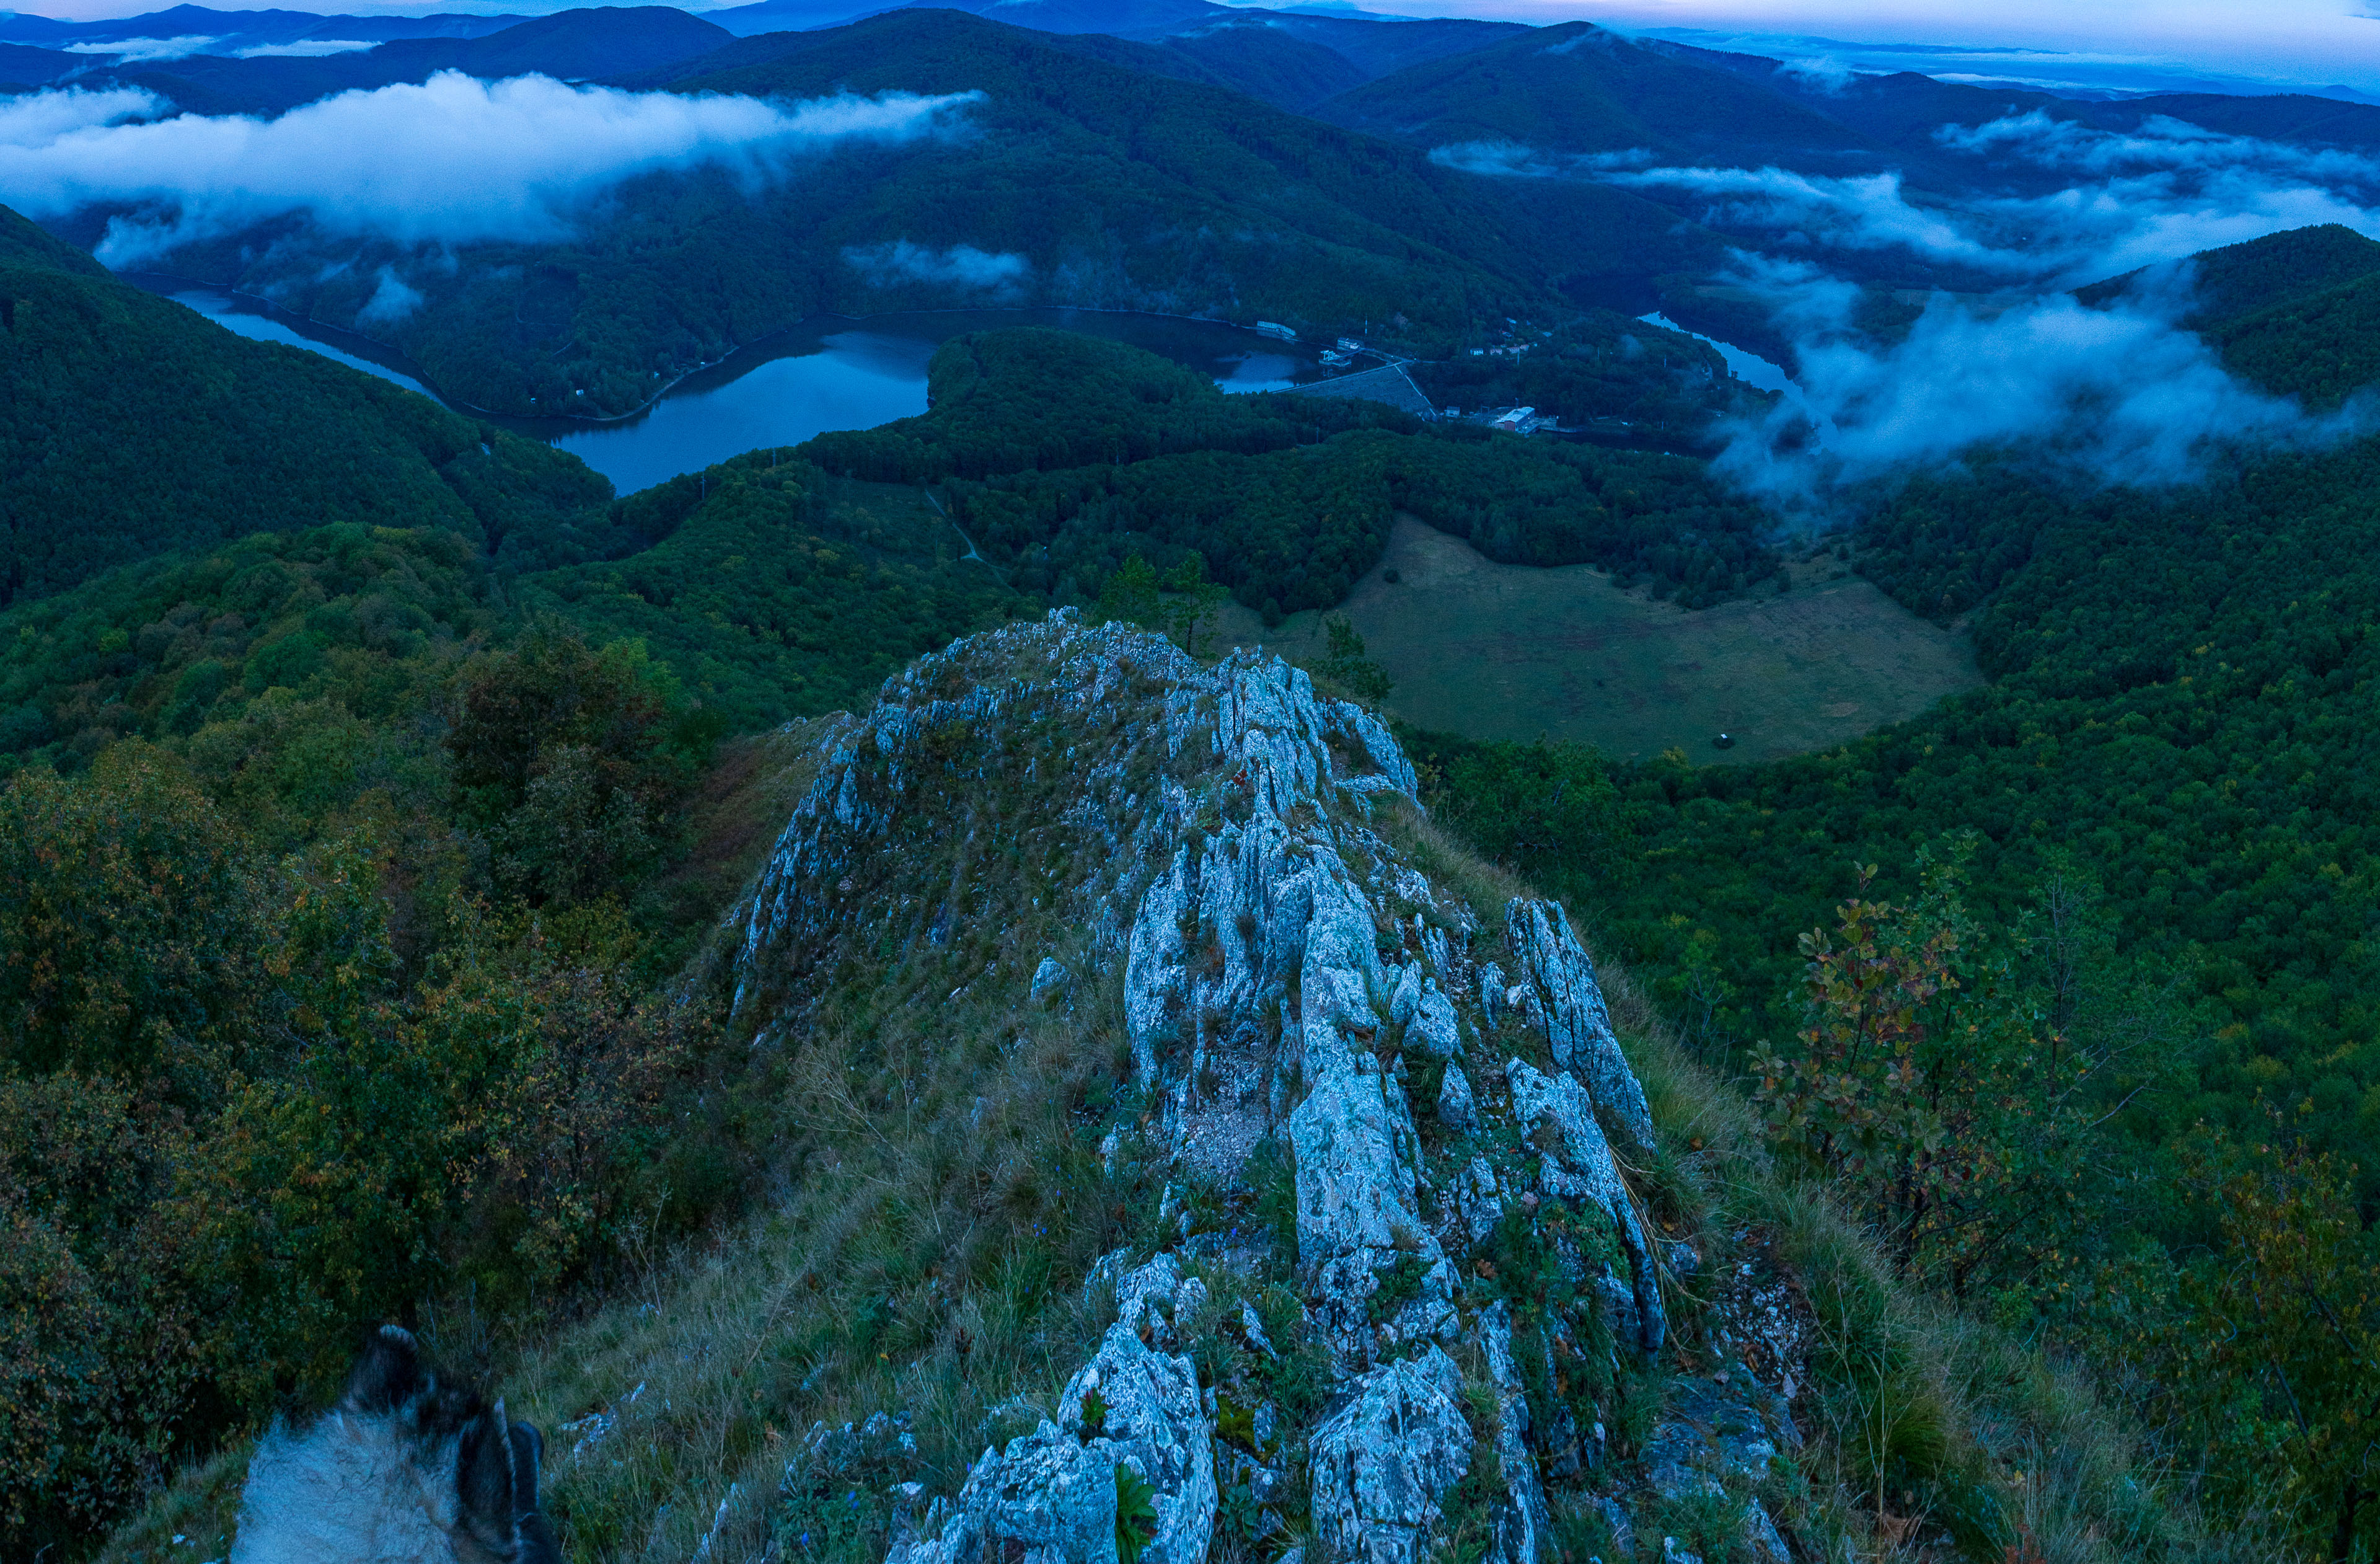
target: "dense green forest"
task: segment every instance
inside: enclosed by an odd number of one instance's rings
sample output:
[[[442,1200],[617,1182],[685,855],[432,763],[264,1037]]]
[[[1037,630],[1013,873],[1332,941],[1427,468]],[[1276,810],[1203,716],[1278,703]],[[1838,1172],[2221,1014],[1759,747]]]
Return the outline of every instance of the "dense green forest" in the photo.
[[[47,621],[12,620],[11,697],[33,675],[67,678],[98,718],[0,790],[0,1220],[6,1311],[0,1333],[0,1530],[13,1554],[80,1543],[130,1497],[299,1384],[324,1385],[344,1367],[354,1321],[459,1284],[498,1316],[603,1259],[628,1190],[666,1154],[650,1136],[684,1024],[642,999],[710,900],[678,905],[687,806],[719,728],[634,642],[596,649],[568,626],[506,612],[468,544],[455,533],[347,526],[253,539],[192,563],[92,582]],[[698,1170],[683,1189],[698,1212],[726,1173]]]
[[[1392,513],[1402,508],[1513,564],[1603,564],[1694,606],[1762,585],[1779,568],[1756,508],[1724,494],[1692,459],[1517,440],[1466,425],[1434,430],[1378,404],[1281,395],[1226,395],[1198,373],[1129,346],[1064,333],[1018,329],[955,338],[933,360],[928,415],[748,456],[619,499],[575,459],[519,440],[520,467],[558,479],[506,513],[504,491],[477,491],[491,518],[426,525],[401,500],[365,509],[357,522],[211,545],[211,528],[192,526],[183,551],[22,601],[0,618],[0,755],[70,770],[128,735],[176,743],[211,723],[237,728],[258,699],[310,701],[338,684],[347,659],[395,636],[467,645],[538,609],[559,612],[601,643],[634,637],[716,717],[738,731],[848,706],[908,659],[983,625],[1058,602],[1090,603],[1135,554],[1167,571],[1188,561],[1269,615],[1335,603],[1380,556]],[[322,566],[324,540],[386,539],[409,563],[402,591]],[[201,348],[254,347],[267,366],[287,354],[242,341],[166,302],[132,293]],[[170,445],[153,452],[158,484],[202,494],[210,456],[191,478]],[[334,442],[342,424],[292,411],[292,455]],[[420,396],[389,390],[399,414],[456,423]],[[303,525],[303,502],[264,510],[253,526]],[[379,386],[368,377],[297,354],[337,381]],[[114,357],[110,376],[138,380],[137,358]],[[547,503],[554,489],[584,504],[567,511]]]
[[[964,558],[965,543],[918,489],[839,480],[784,453],[756,453],[661,487],[703,496],[667,541],[618,563],[569,567],[521,579],[522,600],[550,606],[601,640],[635,638],[673,669],[737,732],[864,705],[881,680],[916,657],[1003,619],[1040,610],[1045,600],[1012,589],[988,563]]]
[[[957,339],[939,351],[929,370],[929,413],[875,430],[820,436],[801,450],[828,470],[872,479],[948,482],[953,515],[1026,588],[1067,601],[1087,600],[1135,552],[1165,568],[1197,553],[1208,574],[1272,622],[1287,612],[1334,605],[1381,553],[1393,513],[1405,509],[1501,562],[1530,564],[1599,564],[1699,607],[1774,578],[1780,567],[1759,508],[1723,491],[1694,459],[1513,438],[1471,424],[1427,425],[1376,404],[1273,394],[1227,396],[1203,377],[1139,351],[1066,333],[1014,329]]]
[[[261,530],[339,521],[452,528],[531,568],[586,557],[607,547],[609,485],[578,462],[536,443],[455,417],[425,398],[296,348],[240,339],[176,304],[115,280],[89,258],[0,207],[0,604],[57,591],[108,568],[169,549],[203,548]]]

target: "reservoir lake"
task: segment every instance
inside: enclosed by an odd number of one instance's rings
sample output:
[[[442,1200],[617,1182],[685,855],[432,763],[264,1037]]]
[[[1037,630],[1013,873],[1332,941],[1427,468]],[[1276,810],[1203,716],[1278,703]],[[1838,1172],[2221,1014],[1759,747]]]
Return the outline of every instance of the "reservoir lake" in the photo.
[[[761,340],[683,380],[645,411],[613,422],[497,417],[457,409],[567,450],[610,479],[623,495],[757,448],[795,445],[828,430],[868,428],[925,412],[927,365],[941,343],[957,334],[1004,326],[1042,325],[1105,337],[1152,351],[1212,377],[1227,393],[1285,390],[1315,363],[1293,346],[1229,324],[1161,316],[1063,309],[923,312],[812,321]],[[128,277],[243,335],[307,348],[424,394],[433,394],[402,358],[359,335],[300,321],[257,299],[167,278]]]

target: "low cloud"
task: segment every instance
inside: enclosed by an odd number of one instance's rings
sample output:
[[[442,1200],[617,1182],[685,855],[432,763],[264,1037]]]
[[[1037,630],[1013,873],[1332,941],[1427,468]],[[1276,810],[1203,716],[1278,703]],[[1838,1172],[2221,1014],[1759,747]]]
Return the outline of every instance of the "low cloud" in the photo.
[[[288,42],[257,45],[236,51],[236,58],[278,57],[323,57],[340,54],[368,50],[377,46],[374,42],[344,40],[300,40]]]
[[[1899,173],[1844,177],[1807,176],[1777,168],[1664,167],[1633,169],[1598,158],[1595,174],[1609,184],[1674,188],[1703,198],[1705,220],[1722,227],[1769,232],[1801,246],[1870,250],[1902,249],[1922,256],[2002,270],[2031,270],[2036,263],[2020,251],[2002,249],[1972,231],[1973,220],[1959,211],[1914,204],[1908,198]]]
[[[1810,176],[1777,168],[1648,166],[1639,152],[1572,160],[1568,171],[1508,152],[1460,164],[1479,172],[1567,171],[1619,186],[1675,190],[1697,201],[1705,222],[1803,253],[1898,250],[2021,281],[2069,286],[2296,227],[2336,223],[2380,238],[2380,162],[2361,153],[2224,135],[2157,116],[2129,134],[2097,130],[2032,112],[1973,127],[1944,127],[1936,137],[1949,150],[2083,177],[2044,197],[1956,200],[1912,195],[1897,174],[1848,177]]]
[[[124,63],[157,62],[182,58],[200,53],[218,41],[214,35],[186,35],[170,38],[139,38],[103,42],[79,42],[65,44],[63,52],[119,56]]]
[[[358,324],[367,326],[387,326],[410,316],[423,301],[424,295],[406,283],[392,267],[383,266],[380,269],[377,285],[373,294],[357,315]]]
[[[1742,258],[1730,281],[1760,294],[1796,348],[1798,394],[1761,418],[1734,423],[1720,469],[1790,512],[1823,509],[1827,494],[1843,487],[1952,462],[1973,446],[2020,446],[2029,457],[2106,484],[2168,485],[2199,479],[2211,454],[2227,445],[2323,445],[2366,430],[2375,422],[2368,402],[2320,418],[2234,380],[2207,345],[2175,323],[2190,302],[2185,285],[2106,309],[2085,308],[2060,293],[1992,311],[1938,294],[1901,343],[1881,348],[1851,329],[1858,289],[1805,263]]]
[[[2159,170],[2193,171],[2252,169],[2271,175],[2369,187],[2380,179],[2380,168],[2367,155],[2336,148],[2314,148],[2215,131],[2165,115],[2150,115],[2135,130],[2118,133],[2053,117],[2038,109],[1974,127],[1943,126],[1934,139],[1946,148],[1982,156],[2012,155],[2042,167],[2108,176]]]
[[[0,186],[10,204],[34,216],[60,215],[97,201],[132,203],[141,210],[111,222],[97,258],[118,267],[278,217],[304,213],[325,236],[379,236],[405,244],[554,240],[568,234],[575,211],[609,186],[659,169],[720,163],[756,178],[780,174],[793,160],[844,140],[901,141],[934,132],[980,93],[849,95],[782,104],[739,96],[644,93],[568,86],[534,75],[492,83],[446,71],[423,83],[352,91],[304,106],[273,120],[187,115],[148,123],[118,123],[135,111],[91,102],[113,94],[40,93],[0,111]],[[12,114],[45,133],[7,139]]]
[[[1851,65],[1833,55],[1789,58],[1779,63],[1784,74],[1796,78],[1811,89],[1828,95],[1838,95],[1855,79],[1858,74]]]
[[[1440,165],[1489,177],[1527,177],[1536,178],[1574,176],[1583,172],[1582,160],[1541,153],[1526,146],[1507,140],[1476,140],[1442,145],[1428,152],[1430,161]]]
[[[43,149],[74,132],[110,126],[164,112],[167,106],[150,93],[135,89],[88,91],[74,89],[0,98],[0,149]]]
[[[992,253],[962,243],[939,250],[904,239],[845,249],[844,260],[879,286],[917,282],[1006,297],[1017,296],[1031,269],[1025,256],[1010,252]]]
[[[2161,116],[2118,134],[2029,112],[1974,127],[1943,127],[1935,139],[1952,153],[2059,176],[2048,195],[1946,197],[1910,188],[1897,173],[1824,176],[1774,167],[1664,166],[1643,149],[1587,155],[1553,153],[1500,139],[1449,144],[1430,153],[1439,164],[1497,178],[1573,178],[1676,195],[1704,222],[1759,245],[1766,256],[1741,255],[1727,282],[1755,295],[1794,352],[1796,385],[1770,414],[1730,426],[1721,468],[1784,510],[1823,517],[1841,490],[1925,467],[1952,465],[1975,447],[2018,447],[2031,459],[2101,484],[2188,483],[2225,447],[2319,445],[2380,427],[2370,398],[2324,417],[2234,380],[2211,346],[2180,325],[2192,305],[2190,255],[2291,229],[2335,223],[2380,238],[2380,161],[2357,152],[2216,133]],[[1887,347],[1853,328],[1862,289],[1826,269],[1891,251],[1965,271],[1990,297],[1936,294],[1903,341]],[[2062,289],[2149,267],[2153,276],[2112,309],[2083,309]]]

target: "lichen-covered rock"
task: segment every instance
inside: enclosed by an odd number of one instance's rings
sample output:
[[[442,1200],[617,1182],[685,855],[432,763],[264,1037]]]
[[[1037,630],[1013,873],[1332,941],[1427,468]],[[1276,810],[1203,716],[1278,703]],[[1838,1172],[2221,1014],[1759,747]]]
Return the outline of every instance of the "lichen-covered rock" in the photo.
[[[1014,1440],[1002,1451],[986,1450],[974,1466],[947,1518],[929,1512],[930,1534],[896,1542],[887,1564],[979,1564],[1010,1557],[1012,1548],[1031,1564],[1114,1564],[1115,1462],[1104,1452],[1072,1437],[1045,1421],[1035,1432]]]
[[[1460,1057],[1463,1050],[1458,1016],[1452,1002],[1432,978],[1425,986],[1416,1000],[1413,1014],[1406,1023],[1405,1041],[1420,1051],[1445,1061]]]
[[[1118,1326],[1136,1333],[1145,1328],[1160,1342],[1172,1342],[1179,1333],[1176,1327],[1206,1302],[1208,1295],[1204,1281],[1185,1273],[1172,1254],[1159,1254],[1143,1267],[1124,1272],[1117,1281]]]
[[[1634,1146],[1650,1148],[1654,1134],[1649,1109],[1641,1085],[1621,1053],[1590,960],[1559,904],[1542,900],[1514,899],[1507,906],[1508,937],[1521,976],[1559,1068],[1574,1073],[1585,1084],[1595,1106],[1612,1119]]]
[[[1358,1380],[1350,1404],[1317,1429],[1311,1440],[1314,1525],[1330,1558],[1351,1564],[1417,1564],[1427,1553],[1428,1538],[1442,1514],[1442,1496],[1469,1471],[1473,1436],[1460,1406],[1461,1376],[1451,1358],[1433,1346],[1420,1355],[1376,1368]]]
[[[1366,1053],[1361,1068],[1354,1060],[1325,1056],[1323,1072],[1291,1116],[1289,1133],[1294,1155],[1300,1262],[1313,1278],[1313,1306],[1345,1352],[1358,1352],[1366,1346],[1366,1301],[1376,1287],[1375,1274],[1410,1252],[1434,1273],[1443,1267],[1443,1253],[1419,1216],[1414,1151],[1415,1137],[1401,1088]]]
[[[1217,1509],[1211,1425],[1204,1415],[1192,1362],[1152,1351],[1130,1326],[1119,1320],[1061,1395],[1061,1418],[980,1457],[951,1509],[929,1534],[897,1544],[887,1564],[997,1564],[1015,1549],[1033,1564],[1114,1564],[1117,1468],[1127,1465],[1153,1488],[1157,1528],[1141,1557],[1150,1564],[1200,1564],[1211,1542]],[[1098,1414],[1095,1426],[1085,1424],[1087,1400]]]
[[[1669,1418],[1657,1427],[1644,1448],[1647,1485],[1665,1497],[1722,1492],[1726,1478],[1755,1483],[1767,1475],[1778,1453],[1765,1415],[1733,1376],[1726,1387],[1710,1378],[1697,1376],[1680,1380],[1673,1389]]]
[[[1437,1109],[1439,1120],[1452,1133],[1460,1134],[1470,1133],[1477,1128],[1478,1121],[1475,1101],[1467,1077],[1459,1066],[1450,1063],[1444,1073]]]
[[[1480,1341],[1495,1388],[1499,1412],[1495,1446],[1510,1500],[1498,1520],[1497,1557],[1507,1564],[1534,1564],[1549,1534],[1550,1516],[1529,1443],[1530,1415],[1525,1388],[1512,1353],[1512,1325],[1508,1305],[1500,1299],[1480,1314]]]
[[[1071,975],[1066,967],[1053,957],[1044,957],[1034,972],[1028,993],[1029,1002],[1038,1005],[1045,1004],[1063,994],[1071,981]]]
[[[1755,1564],[1791,1564],[1791,1553],[1765,1505],[1756,1497],[1747,1502],[1741,1528],[1745,1546]]]
[[[1155,1489],[1156,1532],[1141,1556],[1151,1564],[1200,1564],[1213,1534],[1217,1506],[1211,1424],[1203,1409],[1195,1365],[1189,1357],[1166,1355],[1145,1345],[1131,1324],[1121,1320],[1109,1330],[1093,1360],[1072,1379],[1060,1398],[1061,1427],[1109,1460],[1111,1484],[1115,1464],[1129,1465]],[[1104,1414],[1096,1431],[1084,1423],[1085,1401],[1095,1388],[1104,1404]]]
[[[1609,1217],[1632,1266],[1638,1343],[1646,1353],[1658,1352],[1665,1336],[1657,1267],[1585,1090],[1569,1074],[1546,1075],[1516,1057],[1506,1066],[1515,1120],[1528,1140],[1550,1129],[1556,1148],[1548,1150],[1541,1166],[1540,1187],[1549,1194],[1593,1204]]]
[[[1445,1248],[1466,1253],[1486,1241],[1504,1214],[1500,1189],[1492,1166],[1484,1156],[1474,1156],[1465,1167],[1450,1178],[1440,1203],[1441,1220],[1438,1231]]]

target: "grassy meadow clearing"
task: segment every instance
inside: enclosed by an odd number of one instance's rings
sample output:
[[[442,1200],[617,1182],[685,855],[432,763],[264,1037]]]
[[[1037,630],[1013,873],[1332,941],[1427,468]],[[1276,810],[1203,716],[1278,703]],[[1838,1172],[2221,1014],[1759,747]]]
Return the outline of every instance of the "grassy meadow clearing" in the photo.
[[[1675,746],[1701,763],[1719,758],[1711,742],[1723,732],[1737,740],[1725,758],[1753,763],[1820,749],[1919,713],[1941,697],[1982,683],[1967,637],[1918,618],[1830,556],[1792,564],[1791,590],[1688,612],[1643,589],[1619,589],[1609,573],[1585,565],[1542,568],[1497,564],[1464,543],[1401,515],[1383,557],[1340,606],[1396,684],[1384,707],[1415,726],[1481,739],[1585,741],[1616,758],[1648,759]],[[1322,614],[1299,612],[1269,633],[1238,605],[1224,606],[1221,640],[1267,645],[1297,661],[1320,649]]]

